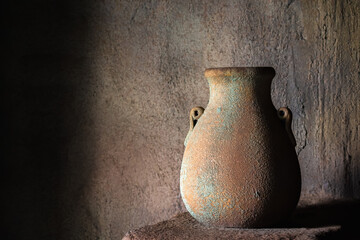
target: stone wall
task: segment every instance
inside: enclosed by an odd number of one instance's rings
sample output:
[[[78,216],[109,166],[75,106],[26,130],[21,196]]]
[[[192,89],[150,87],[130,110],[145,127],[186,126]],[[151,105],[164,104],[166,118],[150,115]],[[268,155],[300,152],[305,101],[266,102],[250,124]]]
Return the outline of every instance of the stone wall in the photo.
[[[184,139],[188,130],[188,112],[194,106],[207,106],[209,91],[203,73],[206,68],[234,66],[273,66],[277,72],[272,88],[272,96],[275,107],[287,106],[292,109],[294,116],[293,126],[301,168],[303,185],[301,203],[317,202],[329,199],[360,198],[360,21],[360,1],[314,1],[282,0],[176,1],[165,0],[143,1],[102,0],[74,1],[37,0],[32,1],[5,1],[2,8],[4,19],[4,79],[1,91],[3,115],[1,125],[4,161],[2,179],[5,199],[4,208],[6,234],[12,239],[120,239],[129,229],[166,219],[185,209],[179,194],[179,177]]]

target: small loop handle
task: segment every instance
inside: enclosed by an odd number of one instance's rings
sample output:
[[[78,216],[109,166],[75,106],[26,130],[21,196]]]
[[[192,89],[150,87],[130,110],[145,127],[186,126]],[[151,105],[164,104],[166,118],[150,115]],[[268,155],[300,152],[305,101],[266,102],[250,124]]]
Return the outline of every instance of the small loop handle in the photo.
[[[200,118],[204,112],[204,108],[199,106],[191,109],[190,114],[190,126],[189,131],[184,142],[185,147],[186,146],[189,139],[193,130],[195,127],[197,123],[197,122]]]
[[[282,107],[278,109],[277,114],[279,118],[282,122],[288,135],[290,140],[294,147],[296,146],[296,141],[291,128],[292,120],[292,113],[290,109],[286,107]]]

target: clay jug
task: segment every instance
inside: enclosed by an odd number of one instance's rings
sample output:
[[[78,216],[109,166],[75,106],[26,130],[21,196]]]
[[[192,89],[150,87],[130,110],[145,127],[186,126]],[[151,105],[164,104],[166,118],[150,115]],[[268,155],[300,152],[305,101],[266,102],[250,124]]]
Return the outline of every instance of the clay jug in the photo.
[[[201,107],[194,107],[190,113],[190,129],[185,142],[185,150],[181,167],[180,186],[182,198],[187,209],[194,218],[207,225],[223,227],[269,227],[285,220],[296,206],[300,196],[301,184],[300,170],[295,149],[295,140],[291,130],[291,111],[287,108],[274,109],[271,99],[271,82],[276,73],[272,67],[245,67],[243,68],[217,68],[207,69],[205,73],[210,89],[210,96],[208,104],[205,110]]]

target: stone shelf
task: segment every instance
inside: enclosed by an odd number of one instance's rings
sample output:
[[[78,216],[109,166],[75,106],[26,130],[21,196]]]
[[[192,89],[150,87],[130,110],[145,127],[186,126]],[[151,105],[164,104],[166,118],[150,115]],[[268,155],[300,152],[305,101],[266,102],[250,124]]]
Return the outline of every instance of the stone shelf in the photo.
[[[298,207],[294,213],[290,221],[284,225],[271,228],[251,229],[229,228],[216,228],[204,226],[191,217],[188,212],[181,213],[170,219],[153,225],[149,225],[135,230],[130,231],[124,236],[123,240],[172,239],[198,239],[202,240],[215,239],[292,239],[310,240],[315,239],[360,239],[360,235],[357,233],[359,213],[360,205],[358,201],[344,201],[342,202],[335,202],[308,206]]]

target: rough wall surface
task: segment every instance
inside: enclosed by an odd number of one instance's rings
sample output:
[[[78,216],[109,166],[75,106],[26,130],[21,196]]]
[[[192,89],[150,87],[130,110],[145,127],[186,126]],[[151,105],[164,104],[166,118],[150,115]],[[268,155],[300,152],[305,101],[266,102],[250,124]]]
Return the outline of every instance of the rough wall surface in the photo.
[[[315,202],[330,198],[360,198],[360,6],[360,1],[306,1],[286,0],[173,1],[167,0],[139,1],[106,0],[100,1],[53,1],[37,0],[20,4],[9,1],[2,10],[6,20],[4,31],[5,45],[4,86],[1,90],[3,112],[2,125],[5,161],[2,175],[5,192],[5,210],[7,234],[14,239],[110,239],[120,239],[128,229],[159,221],[185,210],[179,192],[179,177],[184,139],[188,130],[188,112],[194,106],[206,106],[209,94],[203,73],[206,68],[234,66],[273,66],[277,72],[272,88],[272,96],[275,107],[289,106],[294,114],[293,126],[302,174],[302,202]]]

